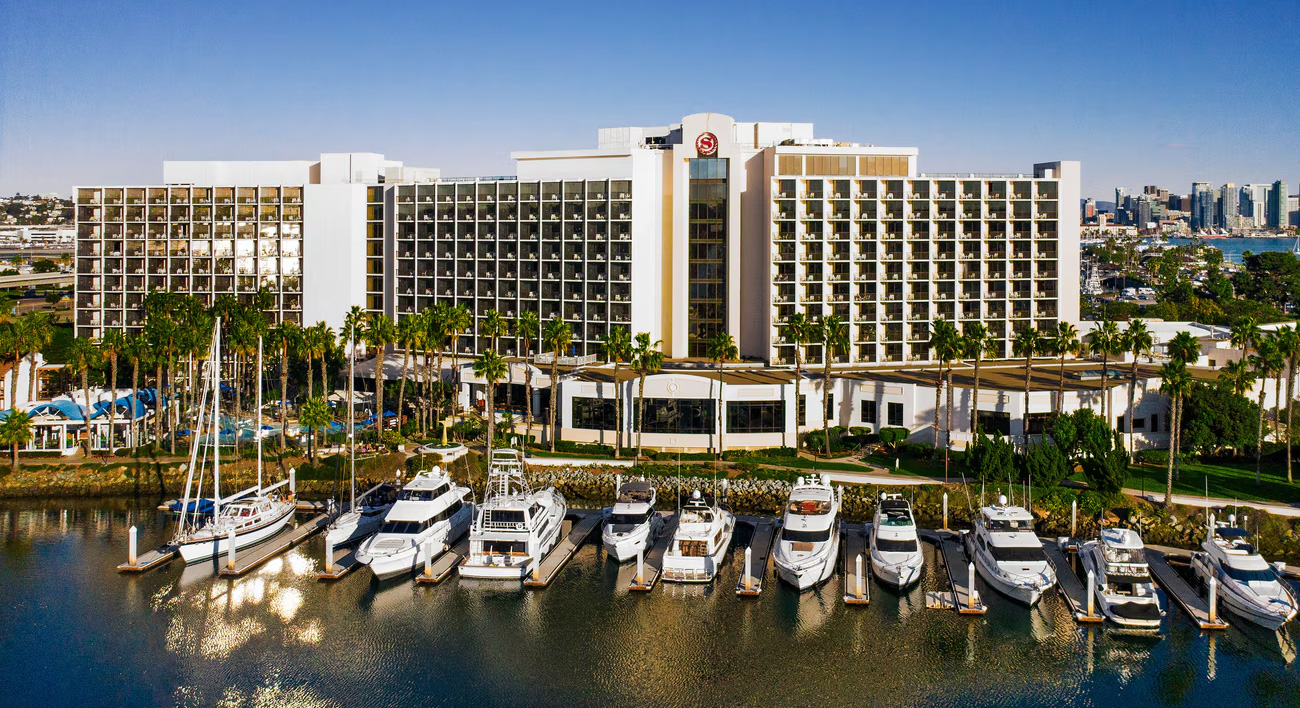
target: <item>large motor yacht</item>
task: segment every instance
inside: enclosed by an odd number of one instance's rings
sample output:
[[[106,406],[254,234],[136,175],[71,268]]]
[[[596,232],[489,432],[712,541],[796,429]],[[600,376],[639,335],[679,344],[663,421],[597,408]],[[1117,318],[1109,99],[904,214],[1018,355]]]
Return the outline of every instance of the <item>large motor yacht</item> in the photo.
[[[553,488],[533,491],[524,479],[522,458],[516,449],[495,449],[490,459],[487,495],[478,511],[470,532],[470,553],[458,568],[461,577],[496,579],[524,579],[560,540],[567,507],[565,497]]]
[[[1236,525],[1235,515],[1230,515],[1226,524],[1210,519],[1210,533],[1202,545],[1202,551],[1193,553],[1191,564],[1196,575],[1203,583],[1208,583],[1210,578],[1216,578],[1219,587],[1218,596],[1223,604],[1232,612],[1266,629],[1277,630],[1297,615],[1297,601],[1281,577],[1278,568],[1266,562],[1255,547],[1251,534]]]
[[[374,535],[362,543],[357,552],[358,561],[369,566],[374,575],[381,580],[415,572],[423,564],[425,552],[432,558],[443,552],[468,530],[474,508],[463,500],[471,491],[453,482],[445,471],[435,467],[431,470],[419,472],[398,494],[397,499],[383,517],[383,521]]]
[[[663,581],[708,583],[716,576],[730,545],[735,525],[735,517],[726,504],[719,502],[695,489],[680,512],[679,521],[663,563]]]
[[[924,564],[924,558],[919,544],[916,525],[910,504],[899,495],[882,493],[873,520],[869,541],[870,560],[873,572],[877,579],[900,590],[919,580]]]
[[[999,496],[996,505],[982,508],[973,530],[964,537],[968,557],[973,558],[980,576],[999,592],[1030,607],[1037,603],[1044,592],[1056,584],[1056,575],[1034,531],[1032,515],[1023,507],[1008,505],[1006,496]]]
[[[810,588],[828,579],[835,569],[840,536],[838,519],[839,499],[827,475],[809,478],[799,477],[791,489],[774,553],[774,563],[781,579],[799,590]]]
[[[638,552],[645,553],[663,531],[664,520],[655,510],[656,492],[652,484],[642,480],[624,483],[619,487],[615,504],[609,511],[602,533],[602,543],[608,555],[621,563],[635,558]]]
[[[1093,573],[1096,600],[1103,615],[1117,624],[1128,628],[1157,629],[1164,614],[1144,554],[1144,543],[1136,531],[1123,528],[1107,528],[1101,530],[1098,539],[1084,543],[1079,553],[1084,569]]]

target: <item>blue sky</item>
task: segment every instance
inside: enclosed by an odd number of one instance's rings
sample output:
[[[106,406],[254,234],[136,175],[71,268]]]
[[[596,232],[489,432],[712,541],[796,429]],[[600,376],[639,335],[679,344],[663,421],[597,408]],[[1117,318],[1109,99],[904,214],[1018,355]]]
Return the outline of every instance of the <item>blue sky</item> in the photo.
[[[593,147],[597,127],[664,124],[707,109],[747,120],[815,122],[818,137],[919,148],[923,171],[1024,171],[1035,161],[1081,159],[1085,194],[1109,199],[1115,185],[1159,184],[1185,193],[1193,180],[1246,183],[1286,178],[1300,192],[1300,84],[1294,68],[1300,12],[1297,2],[884,2],[588,3],[584,2],[168,3],[0,0],[0,193],[68,191],[73,184],[156,182],[164,159],[308,159],[326,151],[376,151],[412,165],[441,167],[445,176],[513,174],[509,151]]]

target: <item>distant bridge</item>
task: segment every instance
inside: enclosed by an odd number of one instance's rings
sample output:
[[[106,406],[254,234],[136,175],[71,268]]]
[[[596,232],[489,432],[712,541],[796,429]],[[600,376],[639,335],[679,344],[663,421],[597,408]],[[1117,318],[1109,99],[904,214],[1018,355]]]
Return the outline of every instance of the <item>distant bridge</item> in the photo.
[[[59,285],[72,286],[75,278],[75,273],[54,273],[34,274],[20,275],[0,276],[0,289],[15,288],[25,288],[43,285]]]

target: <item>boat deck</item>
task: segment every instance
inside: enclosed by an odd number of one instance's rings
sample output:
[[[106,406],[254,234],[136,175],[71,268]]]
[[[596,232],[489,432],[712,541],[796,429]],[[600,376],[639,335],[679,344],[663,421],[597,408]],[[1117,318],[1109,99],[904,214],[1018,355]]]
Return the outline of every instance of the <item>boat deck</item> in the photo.
[[[162,566],[177,557],[178,553],[175,547],[168,544],[138,555],[134,564],[124,563],[117,566],[117,571],[124,573],[143,573]]]
[[[285,551],[326,528],[333,519],[331,515],[322,513],[299,525],[285,528],[270,538],[254,546],[237,551],[234,567],[229,566],[225,558],[220,558],[221,568],[218,574],[223,577],[239,577],[258,567],[275,556]]]
[[[642,564],[643,577],[639,579],[634,575],[628,587],[628,591],[647,592],[651,591],[660,577],[664,558],[670,545],[678,523],[678,515],[665,512],[658,512],[665,516],[665,523],[661,533],[651,548],[646,551]]]
[[[735,589],[736,594],[740,596],[757,596],[762,593],[763,581],[767,574],[776,531],[780,523],[773,517],[740,516],[737,522],[750,525],[752,529],[749,548],[751,567],[747,578],[745,569],[743,567]]]
[[[977,588],[970,587],[969,561],[966,556],[958,535],[952,532],[938,532],[925,530],[917,532],[921,538],[935,544],[939,549],[951,588],[951,593],[948,598],[937,602],[936,607],[955,608],[961,614],[981,615],[987,613],[987,606]]]
[[[1147,547],[1145,553],[1151,575],[1165,592],[1167,597],[1171,597],[1199,629],[1227,630],[1228,625],[1222,618],[1221,612],[1217,617],[1211,618],[1208,602],[1171,566],[1166,553]]]
[[[547,587],[577,551],[601,525],[604,519],[602,510],[570,510],[567,517],[576,517],[577,522],[573,524],[567,534],[539,563],[531,576],[525,578],[524,583],[525,587]]]
[[[843,575],[843,600],[846,605],[867,605],[870,601],[870,588],[871,566],[867,549],[870,524],[843,524],[841,531],[841,564]],[[861,587],[858,586],[857,561],[858,557],[862,557],[862,568]]]
[[[1041,540],[1045,554],[1054,569],[1057,577],[1057,587],[1076,621],[1080,623],[1099,623],[1104,621],[1104,616],[1094,608],[1092,614],[1088,614],[1088,603],[1087,588],[1073,568],[1069,559],[1054,540]]]
[[[470,545],[468,531],[446,550],[433,559],[428,566],[429,570],[427,574],[422,569],[415,577],[417,583],[431,585],[440,583],[451,575],[464,558],[468,555]]]

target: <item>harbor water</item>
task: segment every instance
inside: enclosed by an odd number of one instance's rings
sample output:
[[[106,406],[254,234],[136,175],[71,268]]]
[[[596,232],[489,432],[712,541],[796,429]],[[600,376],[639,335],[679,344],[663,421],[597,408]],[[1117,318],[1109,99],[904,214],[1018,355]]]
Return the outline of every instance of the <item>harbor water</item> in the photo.
[[[798,594],[769,578],[759,598],[740,598],[733,591],[744,555],[736,550],[715,586],[659,586],[645,596],[625,591],[636,564],[619,568],[593,542],[583,547],[550,588],[537,590],[456,580],[425,588],[407,580],[377,584],[363,568],[332,585],[317,582],[324,542],[318,536],[240,579],[215,578],[209,566],[184,568],[179,562],[140,576],[117,575],[114,567],[125,560],[129,525],[141,527],[141,550],[163,543],[171,532],[155,501],[78,500],[0,503],[0,662],[1,704],[53,706],[146,705],[169,706],[806,706],[872,705],[933,706],[1298,705],[1300,680],[1291,634],[1258,631],[1236,622],[1224,633],[1200,633],[1172,606],[1158,635],[1129,635],[1108,626],[1078,626],[1054,592],[1032,611],[988,593],[990,612],[977,618],[925,607],[925,590],[944,588],[947,579],[930,548],[923,586],[900,596],[877,585],[867,607],[846,607],[839,575],[817,590]]]
[[[1216,248],[1223,252],[1225,262],[1241,263],[1243,252],[1259,253],[1277,251],[1291,251],[1297,247],[1297,239],[1292,236],[1282,238],[1222,238],[1201,240],[1203,244]],[[1167,241],[1172,245],[1186,245],[1193,240],[1186,238],[1171,238]]]

